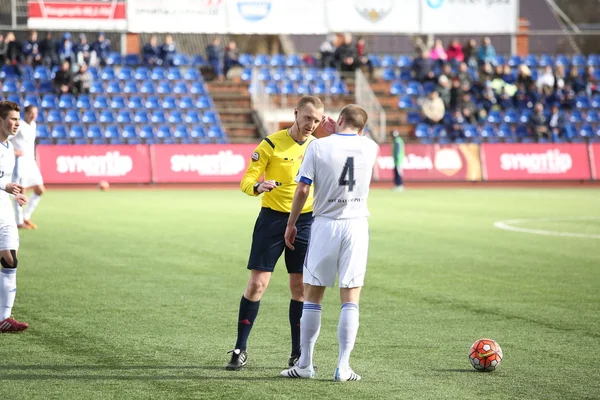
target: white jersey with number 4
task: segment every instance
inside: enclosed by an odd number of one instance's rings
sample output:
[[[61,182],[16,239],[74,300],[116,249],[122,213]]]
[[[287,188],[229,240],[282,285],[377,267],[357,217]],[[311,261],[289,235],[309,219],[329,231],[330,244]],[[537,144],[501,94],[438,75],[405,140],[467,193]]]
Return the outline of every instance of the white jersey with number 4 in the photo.
[[[367,199],[374,165],[376,161],[378,146],[371,139],[357,135],[334,134],[325,138],[314,140],[308,147],[296,181],[314,185],[313,213],[315,218],[311,228],[311,234],[304,266],[303,282],[315,286],[334,286],[337,274],[340,288],[350,288],[363,286],[367,263],[369,235]]]
[[[296,181],[312,184],[314,188],[313,213],[315,217],[324,217],[334,219],[360,218],[369,216],[367,201],[373,168],[376,160],[378,148],[374,141],[366,137],[353,134],[333,134],[327,137],[313,141],[307,149]]]

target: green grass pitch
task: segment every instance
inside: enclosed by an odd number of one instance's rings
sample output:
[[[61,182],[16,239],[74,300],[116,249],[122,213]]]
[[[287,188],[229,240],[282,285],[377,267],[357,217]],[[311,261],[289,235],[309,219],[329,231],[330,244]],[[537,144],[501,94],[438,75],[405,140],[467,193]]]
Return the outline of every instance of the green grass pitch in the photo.
[[[316,381],[286,380],[278,377],[289,356],[288,292],[286,271],[280,262],[264,299],[249,342],[249,368],[229,373],[224,368],[235,340],[238,303],[248,276],[246,266],[252,229],[261,202],[234,190],[48,191],[33,219],[41,228],[21,233],[17,300],[13,315],[32,324],[24,334],[0,336],[0,390],[12,399],[438,399],[600,399],[599,359],[600,331],[600,239],[600,191],[595,189],[416,189],[401,193],[373,189],[369,204],[372,213],[370,263],[361,304],[360,329],[351,364],[364,380],[342,384],[331,382],[337,358],[337,322],[340,308],[337,288],[327,292],[323,308],[323,325],[314,358],[319,367]],[[467,352],[474,340],[485,337],[493,338],[502,346],[505,357],[497,372],[476,373],[468,363]],[[560,237],[496,229],[493,222],[529,218],[518,227],[543,231],[581,233],[589,237]],[[550,217],[587,217],[576,219],[546,220]]]

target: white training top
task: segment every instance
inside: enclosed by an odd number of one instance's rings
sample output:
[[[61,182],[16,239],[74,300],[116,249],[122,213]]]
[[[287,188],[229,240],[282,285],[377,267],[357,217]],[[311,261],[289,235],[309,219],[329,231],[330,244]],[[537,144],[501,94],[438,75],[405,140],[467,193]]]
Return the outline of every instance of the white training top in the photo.
[[[335,133],[327,137],[312,141],[307,149],[297,177],[296,181],[314,185],[313,215],[334,219],[346,219],[367,217],[370,215],[367,205],[367,199],[374,165],[376,161],[378,146],[373,140],[360,135]]]
[[[20,120],[19,124],[20,124],[18,131],[15,136],[10,139],[13,144],[15,149],[22,152],[22,157],[31,158],[31,159],[35,158],[35,151],[36,129],[36,122],[32,120],[31,124],[26,123],[24,120]]]
[[[0,142],[0,182],[4,186],[7,184],[12,182],[12,175],[15,164],[14,146],[8,140],[6,144]],[[0,225],[15,223],[15,217],[11,197],[6,191],[2,190],[0,192]]]

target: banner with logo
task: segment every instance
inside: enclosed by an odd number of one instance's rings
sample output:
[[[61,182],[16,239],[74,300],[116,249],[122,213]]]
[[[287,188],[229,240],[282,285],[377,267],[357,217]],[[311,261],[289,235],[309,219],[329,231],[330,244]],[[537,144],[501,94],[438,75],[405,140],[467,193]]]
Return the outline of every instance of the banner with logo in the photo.
[[[404,149],[406,154],[402,168],[403,178],[408,181],[481,181],[481,166],[479,158],[479,146],[475,144],[445,145],[417,145],[407,144]],[[391,145],[381,145],[377,163],[379,180],[390,182],[393,178],[394,163]]]
[[[481,157],[483,168],[483,175],[485,180],[586,180],[591,179],[590,165],[587,144],[483,144],[481,150]]]
[[[127,0],[128,31],[133,32],[166,33],[228,33],[225,0]]]
[[[589,145],[589,153],[591,165],[591,171],[592,179],[596,180],[600,180],[600,143],[593,143]]]
[[[49,184],[95,184],[103,180],[112,183],[149,183],[151,178],[148,145],[63,145],[59,146],[47,145],[36,146],[36,158],[45,182]]]
[[[29,29],[86,30],[125,30],[127,27],[125,0],[28,0],[28,18],[27,25]]]
[[[433,34],[489,34],[512,33],[516,32],[519,13],[519,7],[518,0],[421,0],[421,32]]]
[[[229,33],[238,34],[324,34],[328,32],[325,20],[323,0],[304,0],[300,1],[280,0],[227,0],[227,29]]]
[[[336,32],[394,33],[420,33],[419,6],[420,0],[325,0],[325,12],[329,31]]]
[[[255,145],[230,145],[212,144],[210,145],[153,145],[150,149],[152,172],[152,181],[156,183],[215,183],[240,182],[245,172]]]

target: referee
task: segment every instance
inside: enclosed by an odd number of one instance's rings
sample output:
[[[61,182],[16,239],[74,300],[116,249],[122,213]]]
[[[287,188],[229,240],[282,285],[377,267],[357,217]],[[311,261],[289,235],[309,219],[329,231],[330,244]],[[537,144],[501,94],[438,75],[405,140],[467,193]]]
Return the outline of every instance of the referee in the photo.
[[[323,128],[330,133],[331,129],[335,127],[335,122],[324,116],[324,105],[319,98],[312,96],[304,96],[299,101],[294,111],[295,121],[291,128],[279,131],[268,136],[258,145],[251,157],[251,161],[240,185],[243,192],[251,196],[258,196],[263,194],[262,207],[254,227],[251,250],[247,267],[251,272],[239,308],[237,340],[230,361],[226,366],[226,370],[238,370],[245,366],[248,360],[247,341],[258,312],[261,298],[267,288],[273,271],[278,260],[284,251],[291,295],[289,310],[289,320],[291,329],[292,349],[288,364],[292,367],[300,356],[300,322],[303,306],[303,281],[302,276],[304,259],[306,254],[312,220],[312,190],[298,221],[295,251],[285,247],[284,236],[293,198],[297,184],[294,179],[298,172],[307,147],[314,138],[313,134],[323,120]],[[258,181],[264,175],[265,181]]]

